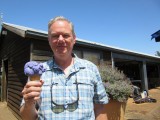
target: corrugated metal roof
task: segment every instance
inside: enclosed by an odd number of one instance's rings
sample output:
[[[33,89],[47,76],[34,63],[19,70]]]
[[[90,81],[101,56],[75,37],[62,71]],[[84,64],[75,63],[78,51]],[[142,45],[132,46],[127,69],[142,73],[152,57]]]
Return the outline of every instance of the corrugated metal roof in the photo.
[[[32,34],[44,37],[48,37],[48,32],[44,31],[31,28],[23,26],[12,24],[3,22],[2,24],[2,28],[3,27],[21,36],[22,37],[27,37],[29,35],[34,35]]]
[[[107,45],[98,43],[97,42],[93,42],[81,39],[77,38],[78,41],[86,43],[92,44],[92,47],[94,45],[95,46],[99,46],[100,48],[104,48],[116,51],[120,52],[124,52],[125,53],[137,55],[149,57],[156,58],[160,59],[160,57],[158,56],[156,56],[148,54],[143,53],[130,50],[126,49],[124,49],[117,47]]]
[[[31,28],[18,25],[7,23],[3,23],[2,26],[3,27],[23,37],[42,37],[46,39],[48,36],[48,32],[44,31]],[[77,39],[77,44],[80,44],[89,46],[103,49],[107,49],[120,52],[124,53],[128,53],[129,54],[141,56],[145,57],[149,57],[153,58],[160,59],[160,57],[148,54],[137,52],[126,49],[124,49],[120,48],[107,45],[95,42],[90,41],[77,38],[76,41]]]

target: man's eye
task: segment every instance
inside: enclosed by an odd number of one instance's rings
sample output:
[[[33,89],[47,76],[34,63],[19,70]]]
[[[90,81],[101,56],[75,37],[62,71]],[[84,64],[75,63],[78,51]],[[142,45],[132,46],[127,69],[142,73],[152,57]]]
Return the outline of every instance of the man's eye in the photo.
[[[67,35],[63,35],[64,38],[68,38],[70,36],[66,34]]]
[[[53,35],[51,36],[53,40],[54,39],[55,39],[59,37],[58,35]]]

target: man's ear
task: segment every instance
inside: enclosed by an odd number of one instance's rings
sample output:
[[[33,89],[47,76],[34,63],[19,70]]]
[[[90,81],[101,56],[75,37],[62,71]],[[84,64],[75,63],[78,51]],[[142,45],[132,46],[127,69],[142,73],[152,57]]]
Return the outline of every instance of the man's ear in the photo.
[[[73,36],[74,44],[76,43],[76,35]]]

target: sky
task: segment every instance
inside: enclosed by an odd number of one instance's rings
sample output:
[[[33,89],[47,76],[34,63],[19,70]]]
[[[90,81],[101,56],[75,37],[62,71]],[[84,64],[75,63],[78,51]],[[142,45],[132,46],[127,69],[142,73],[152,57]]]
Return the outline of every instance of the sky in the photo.
[[[151,34],[152,34],[160,29],[160,0],[0,0],[0,12],[3,17],[3,22],[19,25],[32,28],[39,30],[47,31],[48,21],[56,16],[63,16],[67,18],[72,21],[75,27],[76,36],[81,39],[106,45],[128,50],[142,53],[151,55],[155,55],[156,51],[160,51],[160,42],[155,42],[154,38],[151,41]]]

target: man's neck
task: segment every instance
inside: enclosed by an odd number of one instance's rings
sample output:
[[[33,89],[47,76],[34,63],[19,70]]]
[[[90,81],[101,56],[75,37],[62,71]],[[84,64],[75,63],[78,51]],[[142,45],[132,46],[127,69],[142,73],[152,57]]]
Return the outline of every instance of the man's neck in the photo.
[[[57,58],[56,56],[55,60],[56,64],[58,64],[61,68],[63,71],[72,65],[73,65],[73,57],[71,56],[66,57],[62,56],[64,57],[62,57]]]

